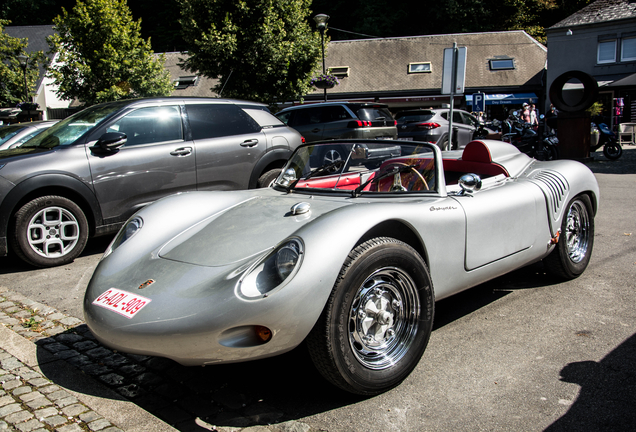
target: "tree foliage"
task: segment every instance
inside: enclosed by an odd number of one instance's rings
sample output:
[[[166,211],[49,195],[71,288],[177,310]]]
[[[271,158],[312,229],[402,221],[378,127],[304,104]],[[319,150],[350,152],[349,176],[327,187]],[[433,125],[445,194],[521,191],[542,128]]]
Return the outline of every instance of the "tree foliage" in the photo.
[[[4,28],[10,21],[0,20],[0,106],[5,107],[14,106],[21,101],[30,102],[30,98],[34,93],[34,87],[39,75],[39,67],[45,62],[45,57],[42,51],[34,52],[27,54],[26,49],[28,45],[27,39],[15,38],[10,36],[4,32]],[[26,55],[29,57],[27,64],[26,70],[27,92],[30,96],[25,101],[25,70],[19,61],[18,55]]]
[[[316,13],[325,13],[330,15],[329,25],[332,29],[331,35],[334,40],[348,39],[352,37],[350,33],[338,32],[337,28],[379,37],[390,37],[489,31],[523,30],[545,43],[545,30],[588,4],[593,0],[425,0],[421,1],[407,0],[393,4],[385,0],[313,0],[313,8]]]
[[[212,78],[219,78],[220,82],[215,90],[223,96],[260,101],[271,104],[299,97],[310,90],[309,80],[318,66],[321,54],[320,36],[318,32],[312,32],[308,24],[310,0],[180,0],[182,11],[181,20],[183,35],[188,47],[189,58],[183,63],[186,68]]]
[[[70,13],[65,10],[53,20],[57,33],[48,39],[51,52],[59,55],[50,67],[48,73],[58,87],[57,93],[62,99],[71,100],[76,98],[86,105],[128,98],[169,95],[173,88],[168,72],[163,67],[164,60],[163,56],[156,58],[151,49],[150,40],[143,40],[140,35],[141,20],[134,21],[125,0],[78,0],[75,6]]]

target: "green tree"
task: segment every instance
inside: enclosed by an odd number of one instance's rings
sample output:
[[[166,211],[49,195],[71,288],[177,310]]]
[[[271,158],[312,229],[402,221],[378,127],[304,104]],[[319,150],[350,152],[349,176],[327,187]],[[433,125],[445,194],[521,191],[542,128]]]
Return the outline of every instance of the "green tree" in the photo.
[[[310,91],[309,80],[318,67],[321,56],[321,45],[319,33],[310,29],[308,22],[310,0],[180,0],[182,9],[182,26],[184,38],[188,46],[189,58],[183,62],[186,68],[212,78],[220,78],[219,84],[214,89],[223,96],[252,100],[273,104],[296,98]]]
[[[58,87],[57,93],[62,99],[69,100],[76,98],[86,105],[128,98],[169,95],[173,88],[168,72],[163,66],[164,56],[154,57],[149,40],[143,40],[140,35],[141,20],[134,21],[125,0],[78,0],[75,6],[70,13],[62,8],[62,15],[55,18],[54,23],[57,33],[48,39],[51,52],[59,55],[50,67],[48,73]]]
[[[25,50],[28,45],[28,39],[15,38],[8,35],[4,32],[4,27],[10,23],[5,20],[0,20],[0,106],[5,107],[14,106],[21,101],[30,102],[30,98],[34,93],[34,87],[39,75],[39,66],[44,63],[45,57],[42,51],[33,52],[28,55]],[[30,97],[25,100],[25,71],[18,58],[21,54],[29,56],[26,71],[27,91]]]

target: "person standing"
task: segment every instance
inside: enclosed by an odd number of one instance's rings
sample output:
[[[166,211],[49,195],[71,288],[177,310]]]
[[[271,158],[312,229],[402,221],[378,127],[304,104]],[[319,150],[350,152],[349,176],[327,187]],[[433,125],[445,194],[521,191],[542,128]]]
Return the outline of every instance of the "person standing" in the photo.
[[[534,104],[530,104],[530,125],[531,123],[533,129],[536,130],[538,129],[538,112]]]
[[[528,103],[523,103],[522,107],[521,120],[526,123],[531,123],[530,108]]]

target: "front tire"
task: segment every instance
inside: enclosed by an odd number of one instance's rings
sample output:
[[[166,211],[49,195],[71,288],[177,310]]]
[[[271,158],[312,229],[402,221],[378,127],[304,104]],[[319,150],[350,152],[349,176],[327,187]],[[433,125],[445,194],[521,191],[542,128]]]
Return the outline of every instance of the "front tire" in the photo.
[[[267,171],[260,176],[257,182],[257,188],[266,188],[271,186],[274,182],[281,172],[281,168],[272,169]]]
[[[71,262],[80,255],[86,245],[89,231],[87,220],[82,210],[73,202],[66,198],[57,196],[45,196],[34,199],[22,206],[15,215],[15,228],[13,232],[12,243],[13,249],[20,258],[32,265],[38,267],[52,267],[66,264]]]
[[[548,145],[544,147],[544,151],[546,156],[546,160],[550,161],[552,160],[556,160],[560,157],[559,156],[558,150],[556,146]]]
[[[556,276],[568,280],[573,279],[581,275],[589,263],[593,249],[594,237],[594,222],[593,211],[590,199],[587,195],[579,195],[570,201],[561,225],[561,234],[556,248],[544,259],[544,263],[549,271]]]
[[[427,345],[432,329],[434,310],[434,299],[432,282],[426,265],[418,253],[405,243],[391,238],[377,238],[368,241],[355,248],[349,255],[342,268],[321,316],[306,340],[312,360],[322,375],[333,384],[349,392],[364,395],[375,395],[391,389],[403,381],[417,365]]]
[[[609,141],[604,145],[603,149],[603,153],[606,158],[611,160],[615,160],[621,157],[623,150],[621,146],[618,142],[614,141]]]

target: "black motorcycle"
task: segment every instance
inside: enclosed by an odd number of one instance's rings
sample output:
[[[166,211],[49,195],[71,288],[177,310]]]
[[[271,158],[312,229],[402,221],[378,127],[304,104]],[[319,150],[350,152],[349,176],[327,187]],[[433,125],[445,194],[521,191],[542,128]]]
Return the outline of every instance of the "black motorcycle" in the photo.
[[[540,115],[540,123],[536,131],[531,124],[523,122],[516,110],[502,123],[502,140],[514,145],[522,152],[538,160],[555,160],[559,158],[558,146],[558,139],[554,133],[543,133],[544,125],[544,116]]]
[[[591,122],[593,128],[599,129],[599,138],[597,144],[590,147],[590,151],[595,151],[601,147],[603,147],[603,153],[607,159],[615,160],[621,157],[623,150],[621,145],[617,140],[616,136],[602,120],[597,116]]]

